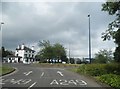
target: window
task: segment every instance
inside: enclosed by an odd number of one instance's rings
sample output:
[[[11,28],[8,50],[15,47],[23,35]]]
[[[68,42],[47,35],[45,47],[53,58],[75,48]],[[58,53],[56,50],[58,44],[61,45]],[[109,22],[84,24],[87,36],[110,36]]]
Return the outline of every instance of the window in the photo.
[[[24,57],[27,57],[27,54],[24,54]]]
[[[29,53],[29,58],[31,56]]]

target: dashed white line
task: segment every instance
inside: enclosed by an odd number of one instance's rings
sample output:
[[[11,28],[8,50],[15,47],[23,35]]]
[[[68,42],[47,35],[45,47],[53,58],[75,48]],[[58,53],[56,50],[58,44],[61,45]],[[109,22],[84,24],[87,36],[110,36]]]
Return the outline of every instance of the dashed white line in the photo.
[[[40,77],[40,78],[44,76],[44,72],[43,71]]]
[[[44,72],[42,72],[41,76],[45,75],[44,74]]]
[[[28,89],[32,88],[37,82],[34,82],[33,84],[28,87]]]

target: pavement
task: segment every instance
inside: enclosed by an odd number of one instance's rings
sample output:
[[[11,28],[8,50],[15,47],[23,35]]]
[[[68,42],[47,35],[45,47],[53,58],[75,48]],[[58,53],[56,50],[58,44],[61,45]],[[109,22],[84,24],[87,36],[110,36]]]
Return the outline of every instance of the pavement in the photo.
[[[12,67],[15,67],[16,69],[16,71],[11,74],[4,76],[0,78],[0,84],[2,87],[2,89],[13,89],[22,88],[27,89],[31,89],[35,88],[33,89],[39,88],[37,89],[47,88],[56,89],[56,88],[61,89],[72,88],[70,89],[76,88],[80,89],[80,88],[84,89],[82,88],[89,88],[93,89],[94,88],[99,89],[97,88],[104,89],[108,89],[104,87],[100,84],[94,80],[90,78],[86,77],[82,75],[80,75],[76,73],[69,71],[64,68],[49,68],[33,66],[32,64],[15,64],[11,63],[13,64],[5,64],[3,65],[8,65]]]

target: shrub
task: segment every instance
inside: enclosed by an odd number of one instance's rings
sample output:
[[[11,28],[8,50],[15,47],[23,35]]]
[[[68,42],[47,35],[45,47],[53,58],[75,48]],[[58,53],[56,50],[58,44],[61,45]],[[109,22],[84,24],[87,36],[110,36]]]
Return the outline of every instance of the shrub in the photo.
[[[120,64],[116,64],[118,63],[114,64],[107,64],[105,65],[105,69],[109,75],[111,73],[115,74],[120,75]]]
[[[116,89],[120,89],[120,76],[119,75],[111,74],[107,74],[100,76],[98,79],[102,82],[107,84]]]
[[[120,73],[120,66],[119,68],[120,64],[88,64],[80,66],[77,70],[78,73],[81,73],[93,76],[100,76],[104,74],[115,74],[119,75]]]
[[[93,76],[99,76],[107,73],[107,72],[104,68],[105,65],[103,64],[86,64],[88,65],[83,65],[78,68],[77,72],[80,73],[81,73]]]

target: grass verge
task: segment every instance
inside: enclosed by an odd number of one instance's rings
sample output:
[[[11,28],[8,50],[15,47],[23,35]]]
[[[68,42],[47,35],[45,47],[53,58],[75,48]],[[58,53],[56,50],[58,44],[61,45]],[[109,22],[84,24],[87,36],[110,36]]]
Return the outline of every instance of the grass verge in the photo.
[[[53,68],[51,67],[55,68],[53,67],[58,68],[78,68],[80,66],[77,64],[65,64],[57,63],[53,64],[47,63],[36,63],[33,65],[40,67],[44,67]]]
[[[11,67],[7,66],[3,66],[1,67],[0,68],[0,76],[2,76],[10,73],[14,71],[15,69]]]

